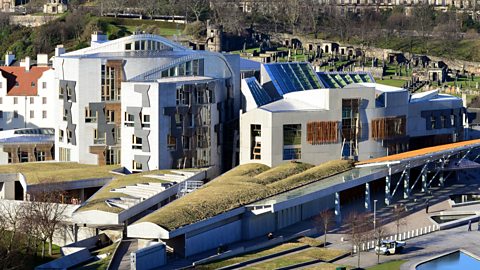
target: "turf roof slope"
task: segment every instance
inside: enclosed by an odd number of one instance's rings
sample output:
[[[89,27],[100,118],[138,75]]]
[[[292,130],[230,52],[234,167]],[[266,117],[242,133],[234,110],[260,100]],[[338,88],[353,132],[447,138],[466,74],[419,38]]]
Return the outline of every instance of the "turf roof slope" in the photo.
[[[261,164],[249,164],[241,165],[218,177],[194,192],[174,201],[151,214],[144,217],[135,223],[152,222],[170,231],[217,215],[242,206],[273,196],[345,171],[353,168],[353,161],[338,160],[324,163],[314,167],[308,164],[296,162],[289,162],[270,169],[266,166]]]
[[[100,166],[94,165],[80,164],[72,162],[41,162],[37,163],[20,163],[16,164],[0,165],[0,174],[21,173],[25,176],[26,182],[31,185],[50,182],[65,182],[85,179],[104,178],[112,177],[115,175],[111,171],[118,168],[118,165]]]
[[[111,207],[106,204],[105,200],[114,198],[125,197],[131,197],[126,194],[118,192],[111,192],[112,188],[113,189],[144,183],[166,183],[170,181],[167,181],[150,177],[144,177],[145,175],[164,174],[175,174],[170,170],[156,170],[147,172],[125,175],[118,175],[111,181],[103,187],[87,200],[84,205],[76,211],[83,211],[96,210],[108,212],[113,213],[119,213],[125,210],[118,207]]]

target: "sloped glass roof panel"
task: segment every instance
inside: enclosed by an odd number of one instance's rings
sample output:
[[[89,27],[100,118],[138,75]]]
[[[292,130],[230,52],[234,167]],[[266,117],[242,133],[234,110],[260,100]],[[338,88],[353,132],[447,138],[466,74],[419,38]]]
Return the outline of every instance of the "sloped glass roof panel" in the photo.
[[[322,84],[317,75],[313,71],[311,67],[308,63],[275,63],[271,64],[265,64],[264,66],[271,79],[273,84],[278,92],[282,96],[287,93],[306,90],[317,89],[322,88]]]

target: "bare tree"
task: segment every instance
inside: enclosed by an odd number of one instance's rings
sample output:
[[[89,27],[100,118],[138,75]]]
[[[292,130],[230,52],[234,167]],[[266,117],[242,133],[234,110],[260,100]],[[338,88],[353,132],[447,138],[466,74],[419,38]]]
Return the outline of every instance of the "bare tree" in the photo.
[[[328,231],[333,223],[334,219],[334,214],[332,210],[331,209],[328,209],[321,211],[319,215],[315,218],[315,224],[319,231],[322,231],[324,234],[324,246],[326,249],[327,241],[327,235]]]
[[[407,225],[407,220],[406,222],[405,216],[406,212],[405,207],[403,204],[396,204],[393,209],[392,211],[393,217],[395,221],[396,230],[396,234],[397,236],[400,232],[400,228]]]
[[[368,240],[370,234],[372,222],[370,222],[370,217],[366,213],[362,213],[352,212],[347,219],[347,224],[351,242],[352,242],[352,249],[356,248],[357,252],[357,267],[360,268],[360,263],[361,245]]]
[[[55,189],[50,189],[46,184],[53,181],[48,181],[42,185],[43,187],[33,192],[29,193],[31,201],[31,215],[38,229],[40,239],[42,242],[42,258],[44,255],[44,245],[48,240],[49,246],[49,255],[52,256],[52,243],[55,232],[64,218],[64,215],[67,205],[61,203],[64,194],[61,190]]]

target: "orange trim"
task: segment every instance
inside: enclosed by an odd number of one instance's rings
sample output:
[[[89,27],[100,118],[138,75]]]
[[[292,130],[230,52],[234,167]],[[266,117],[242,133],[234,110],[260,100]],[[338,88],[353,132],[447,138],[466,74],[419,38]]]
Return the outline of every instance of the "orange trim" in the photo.
[[[480,144],[480,139],[472,140],[453,143],[448,144],[425,148],[417,150],[410,151],[398,154],[382,157],[359,162],[354,165],[360,165],[376,163],[398,161],[419,156],[426,155],[448,150],[452,150],[456,148],[463,147],[476,144]]]

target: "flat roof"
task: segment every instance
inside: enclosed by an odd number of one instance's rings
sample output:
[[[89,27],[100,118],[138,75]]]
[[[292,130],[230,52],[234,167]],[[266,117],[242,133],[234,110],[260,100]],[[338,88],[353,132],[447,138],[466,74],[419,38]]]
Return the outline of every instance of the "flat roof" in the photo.
[[[46,183],[55,183],[66,182],[89,179],[110,178],[114,176],[113,170],[119,168],[119,165],[114,165],[102,166],[81,164],[72,162],[31,162],[27,163],[21,163],[4,165],[0,165],[0,174],[22,173],[24,176],[27,184],[32,185]]]
[[[355,164],[358,165],[362,165],[380,163],[399,162],[407,160],[416,159],[420,159],[430,155],[441,154],[453,150],[459,150],[466,149],[474,147],[475,148],[480,147],[480,139],[472,140],[453,143],[431,147],[415,150],[393,155],[362,161]]]

